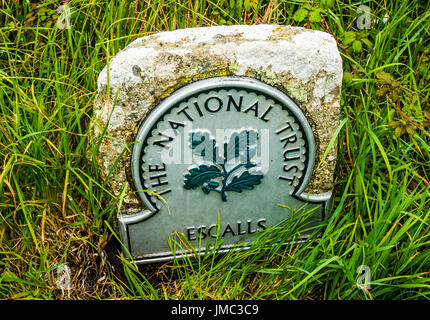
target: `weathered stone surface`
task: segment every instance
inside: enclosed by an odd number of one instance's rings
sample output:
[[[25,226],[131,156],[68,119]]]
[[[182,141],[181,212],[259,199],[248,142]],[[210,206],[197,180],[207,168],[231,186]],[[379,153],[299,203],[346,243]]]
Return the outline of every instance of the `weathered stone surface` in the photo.
[[[253,26],[226,26],[186,29],[160,33],[137,39],[110,60],[109,69],[105,67],[100,74],[98,80],[98,94],[94,103],[94,113],[95,125],[92,134],[94,140],[100,138],[103,130],[110,116],[110,120],[101,145],[98,160],[102,173],[105,177],[126,146],[131,150],[131,144],[140,124],[148,112],[170,93],[188,83],[201,79],[220,76],[243,76],[252,77],[278,88],[294,100],[302,110],[311,124],[316,139],[317,155],[315,164],[319,163],[339,122],[339,103],[342,78],[342,63],[335,41],[332,36],[326,33],[294,27],[271,25],[255,25]],[[316,167],[306,191],[315,194],[326,192],[333,187],[333,175],[336,159],[336,144],[330,151],[321,166]],[[111,187],[115,194],[119,193],[130,177],[130,152],[127,150],[109,180]],[[130,193],[124,202],[129,213],[140,210],[138,198]]]

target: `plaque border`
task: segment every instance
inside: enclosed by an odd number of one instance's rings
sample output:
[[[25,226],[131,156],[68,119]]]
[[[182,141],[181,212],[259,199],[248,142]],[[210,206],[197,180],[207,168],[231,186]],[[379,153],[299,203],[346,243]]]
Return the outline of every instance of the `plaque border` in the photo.
[[[145,190],[141,182],[140,173],[142,151],[145,147],[147,138],[160,120],[180,103],[196,94],[216,89],[226,88],[250,90],[259,92],[269,98],[273,99],[283,107],[285,105],[302,127],[306,136],[305,141],[307,152],[307,168],[299,185],[294,188],[290,196],[309,203],[320,203],[322,207],[321,222],[327,216],[331,201],[332,195],[331,191],[319,194],[312,194],[304,192],[310,181],[314,168],[316,156],[315,138],[312,128],[300,107],[284,93],[278,89],[254,78],[246,77],[224,76],[199,80],[184,86],[175,91],[153,108],[141,123],[134,141],[143,142],[134,145],[130,159],[131,163],[130,167],[134,190]],[[134,214],[118,214],[120,237],[125,247],[123,251],[127,259],[139,264],[169,261],[174,257],[171,252],[166,252],[146,255],[142,257],[133,257],[129,234],[129,226],[145,221],[160,211],[144,191],[137,191],[137,195],[147,208]],[[227,252],[232,245],[226,245],[218,252]],[[178,258],[183,258],[191,254],[182,254]],[[248,249],[245,244],[241,249]],[[204,255],[204,249],[199,253]]]

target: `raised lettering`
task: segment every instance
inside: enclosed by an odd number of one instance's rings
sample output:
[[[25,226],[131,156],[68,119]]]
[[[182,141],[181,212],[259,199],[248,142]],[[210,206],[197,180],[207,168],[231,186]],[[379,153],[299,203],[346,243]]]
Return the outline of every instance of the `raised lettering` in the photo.
[[[213,235],[212,232],[213,228],[214,228],[218,225],[214,224],[210,226],[209,226],[208,230],[208,234],[207,232],[208,236],[210,236],[212,238],[216,238],[217,236],[218,235]]]
[[[241,223],[239,220],[237,223],[238,235],[242,235],[246,234],[246,231],[245,230],[241,230]]]
[[[203,114],[197,102],[194,102],[194,105],[200,117],[204,116],[203,115]]]
[[[177,112],[178,116],[180,113],[184,113],[187,118],[191,121],[193,121],[193,118],[188,114],[186,110],[190,107],[186,106],[184,107]]]
[[[172,191],[170,188],[165,190],[157,192],[158,195],[162,195],[170,192]]]
[[[267,122],[269,121],[270,120],[265,118],[266,116],[270,111],[273,107],[271,106],[269,106],[263,113],[260,117],[260,119],[261,119],[266,122]]]
[[[289,143],[293,143],[297,141],[296,133],[293,133],[288,136],[286,136],[280,139],[281,143],[282,142],[286,141],[283,147],[283,149],[284,147],[285,149],[288,144]]]
[[[300,148],[296,147],[298,148],[288,149],[286,149],[283,154],[284,160],[285,161],[293,160],[297,160],[300,159],[300,155],[297,155],[293,157],[288,157],[288,154],[292,152],[299,151],[300,151]]]
[[[219,98],[215,96],[216,97],[211,97],[206,100],[204,105],[206,110],[213,113],[218,112],[222,107],[222,100]],[[218,101],[214,103],[216,104],[215,108],[213,108],[214,106],[214,104],[212,104],[211,108],[209,107],[210,101]]]
[[[283,169],[285,172],[289,172],[292,169],[294,169],[292,168],[296,169],[294,173],[296,173],[300,170],[298,166],[294,164],[293,165],[289,165],[291,166],[287,168],[287,165],[285,165],[284,164]]]
[[[222,236],[223,238],[226,234],[227,233],[231,233],[234,237],[235,235],[235,234],[231,226],[229,225],[231,224],[227,224],[227,227],[225,228],[223,233]]]
[[[162,165],[148,165],[148,170],[149,172],[160,171],[164,171],[166,170],[165,163],[160,164]]]
[[[257,221],[257,225],[263,230],[266,229],[266,225],[264,224],[266,221],[266,219],[264,218],[262,218]]]
[[[256,117],[258,117],[258,101],[256,101],[256,102],[246,109],[245,108],[244,113],[246,113],[252,110],[254,111],[255,118]]]
[[[232,103],[236,110],[240,112],[241,110],[241,109],[243,98],[242,94],[239,99],[239,103],[238,104],[236,103],[231,95],[227,96],[229,97],[227,105],[226,111],[230,111],[230,107]]]
[[[166,138],[168,139],[162,140],[158,140],[153,142],[153,145],[157,145],[163,148],[164,148],[167,146],[163,143],[171,142],[174,138],[164,134],[160,132],[159,131],[159,136],[161,136]]]
[[[293,184],[295,177],[292,178],[283,176],[279,176],[278,178],[282,180],[285,180],[290,182],[289,185],[293,185]]]
[[[194,229],[194,227],[188,227],[187,230],[187,235],[188,241],[196,240],[197,238],[194,236],[193,235],[195,234]]]
[[[207,226],[203,225],[197,228],[197,232],[199,235],[200,239],[205,239],[206,237],[206,233],[203,231],[207,228],[205,227]]]
[[[182,123],[177,122],[169,120],[170,125],[172,129],[176,130],[177,128],[181,126],[183,127],[186,126]]]
[[[157,187],[159,186],[168,184],[168,182],[167,180],[163,181],[160,179],[167,176],[166,173],[162,173],[154,176],[150,176],[149,179],[152,180],[157,180],[157,182],[150,185],[153,187]]]
[[[279,134],[286,130],[292,130],[293,132],[293,128],[292,128],[290,123],[288,122],[286,122],[287,124],[288,125],[276,131],[276,134]]]

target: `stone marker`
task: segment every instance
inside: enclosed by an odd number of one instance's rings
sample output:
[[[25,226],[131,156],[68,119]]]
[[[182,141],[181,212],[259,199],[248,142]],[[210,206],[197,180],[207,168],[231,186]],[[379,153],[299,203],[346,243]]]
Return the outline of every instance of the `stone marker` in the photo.
[[[319,167],[320,162],[339,123],[339,104],[342,74],[341,60],[334,38],[327,33],[288,26],[257,25],[253,26],[227,26],[187,29],[160,33],[137,39],[111,59],[98,78],[98,93],[94,106],[95,125],[92,134],[94,141],[100,138],[107,123],[97,159],[103,175],[107,177],[114,163],[120,158],[115,170],[108,178],[113,191],[117,196],[124,190],[126,195],[118,221],[121,239],[136,263],[164,261],[173,258],[167,237],[175,232],[182,233],[192,246],[205,248],[207,241],[215,241],[217,234],[225,249],[246,237],[288,218],[292,211],[316,208],[310,225],[319,223],[327,215],[332,189],[337,146],[333,146]],[[289,206],[290,210],[278,204]]]

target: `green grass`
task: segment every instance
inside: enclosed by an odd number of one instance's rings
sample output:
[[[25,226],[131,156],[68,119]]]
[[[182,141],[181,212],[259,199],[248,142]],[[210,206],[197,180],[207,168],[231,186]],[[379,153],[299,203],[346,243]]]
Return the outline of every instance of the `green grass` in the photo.
[[[338,1],[320,12],[320,20],[308,16],[299,22],[292,18],[305,1],[160,1],[68,1],[72,9],[71,28],[62,30],[56,27],[58,0],[28,4],[24,1],[0,1],[0,297],[4,299],[279,299],[430,299],[430,176],[430,81],[429,68],[430,11],[428,1],[378,1],[365,3],[371,8],[372,17],[381,20],[369,30],[357,30],[356,25],[358,1]],[[155,32],[180,28],[222,24],[252,24],[257,23],[288,24],[331,32],[338,41],[345,73],[341,105],[343,126],[340,130],[333,207],[325,224],[315,230],[312,240],[295,245],[280,246],[278,240],[297,236],[306,221],[305,215],[268,229],[253,241],[249,250],[207,255],[146,267],[139,267],[125,260],[112,226],[121,205],[121,196],[117,198],[109,190],[108,181],[100,178],[94,156],[98,145],[88,142],[89,125],[98,74],[112,56],[135,39]],[[71,290],[57,289],[57,269],[66,263],[71,269]],[[371,271],[371,289],[364,290],[357,287],[359,265],[368,265]],[[172,246],[179,250],[188,244],[182,239],[172,238]],[[319,6],[319,1],[309,1],[313,9]],[[387,13],[387,22],[381,22]]]

